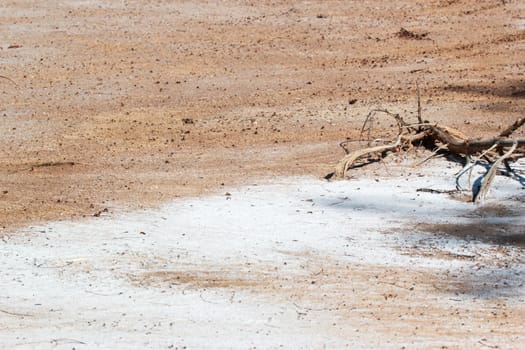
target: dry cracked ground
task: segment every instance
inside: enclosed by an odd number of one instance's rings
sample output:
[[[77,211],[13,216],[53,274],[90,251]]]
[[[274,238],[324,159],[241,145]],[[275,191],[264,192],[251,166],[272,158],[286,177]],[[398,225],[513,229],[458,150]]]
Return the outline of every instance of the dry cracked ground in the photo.
[[[180,197],[222,192],[226,188],[254,180],[293,175],[326,175],[342,154],[339,141],[357,138],[364,117],[371,108],[387,108],[409,119],[416,117],[416,83],[421,90],[424,118],[458,128],[471,137],[493,135],[524,113],[525,97],[525,3],[519,0],[279,1],[205,1],[127,0],[117,1],[75,0],[52,1],[4,0],[0,5],[0,86],[0,227],[5,233],[33,223],[96,216],[116,208],[150,208]],[[519,335],[518,323],[524,309],[510,309],[506,314],[496,313]],[[379,134],[389,134],[389,124],[378,125]],[[472,314],[482,328],[482,315]]]

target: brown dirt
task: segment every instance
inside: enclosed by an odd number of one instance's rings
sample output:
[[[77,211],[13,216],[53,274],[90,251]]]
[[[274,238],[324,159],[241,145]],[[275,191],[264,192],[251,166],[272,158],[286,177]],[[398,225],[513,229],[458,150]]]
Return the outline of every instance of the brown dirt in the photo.
[[[264,296],[294,305],[298,318],[311,317],[329,311],[333,324],[327,325],[334,336],[342,336],[359,343],[360,339],[370,339],[371,334],[384,336],[380,347],[397,348],[387,344],[405,344],[409,347],[425,348],[472,349],[488,346],[507,348],[510,339],[519,339],[523,335],[521,321],[525,315],[523,307],[511,307],[512,302],[497,296],[511,288],[492,276],[474,276],[471,272],[461,271],[432,272],[427,269],[365,264],[350,264],[324,256],[313,255],[309,252],[290,252],[290,258],[301,262],[298,273],[295,267],[280,266],[269,266],[265,268],[259,264],[238,266],[184,266],[178,271],[152,269],[131,277],[134,284],[164,288],[171,286],[178,286],[187,290],[209,291],[216,290],[231,294],[230,303],[236,303],[236,293],[245,293]],[[473,309],[471,300],[477,303]],[[453,260],[460,257],[447,257]],[[433,256],[438,257],[434,251]]]
[[[0,51],[2,59],[0,74],[10,77],[18,86],[1,79],[0,227],[13,227],[35,221],[73,218],[93,214],[108,206],[149,207],[177,197],[199,194],[250,179],[295,174],[325,175],[342,153],[336,144],[347,137],[354,137],[366,112],[373,107],[385,107],[413,118],[415,109],[415,82],[419,80],[424,98],[424,117],[458,127],[471,136],[493,134],[522,113],[525,104],[524,7],[520,1],[378,1],[285,1],[221,2],[187,1],[65,2],[58,8],[48,1],[7,1],[2,2]],[[400,36],[401,28],[413,34]]]

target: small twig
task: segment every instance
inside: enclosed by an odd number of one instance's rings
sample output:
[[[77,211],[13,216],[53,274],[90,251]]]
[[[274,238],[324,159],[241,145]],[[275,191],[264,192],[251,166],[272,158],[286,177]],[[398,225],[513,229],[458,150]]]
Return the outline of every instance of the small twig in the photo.
[[[74,166],[75,164],[75,162],[69,161],[59,161],[57,162],[47,162],[41,163],[31,166],[31,170],[32,169],[43,167],[49,167],[68,166]]]
[[[0,74],[0,78],[3,79],[7,80],[12,83],[16,86],[18,86],[17,83],[8,77],[1,75]]]
[[[467,162],[463,169],[460,171],[456,178],[456,182],[458,189],[463,189],[459,185],[459,179],[462,175],[468,171],[468,185],[470,188],[473,167],[477,164],[478,164],[479,160],[498,146],[498,144],[496,143],[486,150],[480,155],[474,159],[469,155],[466,156]]]
[[[478,162],[476,161],[472,161],[471,157],[469,155],[470,159],[471,165],[469,169],[468,170],[468,181],[467,183],[469,188],[471,188],[472,182],[471,182],[474,165]]]
[[[427,131],[423,131],[416,134],[403,134],[402,137],[402,141],[408,144],[412,144],[417,141],[420,141],[429,135]]]
[[[95,292],[87,290],[84,290],[85,292],[93,295],[109,297],[110,296],[116,296],[124,294],[121,292],[109,294]]]
[[[32,317],[35,316],[30,314],[26,314],[11,312],[6,310],[0,309],[0,312],[10,315],[14,316],[23,317]]]
[[[324,270],[322,267],[321,270],[313,274],[313,276],[317,276],[323,273],[324,271]]]
[[[296,306],[297,309],[301,309],[307,311],[324,311],[328,309],[326,308],[316,308],[306,307],[299,305],[295,302],[292,302],[293,305]]]
[[[514,123],[499,134],[499,137],[507,137],[509,136],[516,130],[524,124],[525,124],[525,117],[523,118],[518,118]]]
[[[32,171],[39,168],[48,167],[72,166],[73,166],[77,164],[77,163],[70,161],[60,161],[56,162],[47,162],[35,164],[28,167],[16,170],[11,173],[15,173],[25,171]]]
[[[453,257],[461,259],[475,259],[476,257],[476,255],[470,254],[462,254],[449,252],[447,255]]]
[[[506,170],[509,175],[509,177],[512,172],[512,169],[508,161],[508,159],[504,159],[503,162],[504,165]],[[498,147],[498,152],[499,156],[502,156],[504,153],[503,147]]]
[[[220,303],[214,302],[207,300],[203,297],[202,293],[203,292],[199,293],[199,296],[201,300],[207,303],[212,304],[220,305]]]
[[[446,149],[447,149],[447,145],[445,144],[446,145],[441,145],[434,150],[431,155],[428,156],[421,161],[418,162],[412,165],[412,167],[417,167],[421,165],[429,160],[433,158],[437,155],[439,151]]]
[[[393,113],[385,109],[372,109],[368,114],[362,126],[360,133],[359,139],[362,140],[362,134],[366,131],[368,131],[367,137],[368,145],[369,147],[371,144],[371,135],[374,118],[376,113],[384,113],[392,117],[396,120],[399,130],[399,134],[401,134],[403,128],[407,127],[408,124],[401,118],[399,114]],[[368,129],[367,127],[368,124]]]
[[[461,185],[460,183],[460,179],[463,174],[470,169],[472,162],[471,156],[469,155],[468,154],[465,158],[465,164],[461,170],[456,174],[455,183],[456,181],[456,189],[462,191],[464,190]],[[469,180],[470,182],[470,178],[469,176]],[[470,185],[469,183],[469,187],[470,189]]]
[[[484,178],[481,186],[478,192],[474,194],[473,199],[474,203],[478,203],[485,198],[487,194],[489,189],[493,182],[498,168],[502,161],[511,155],[515,150],[517,146],[517,141],[515,141],[512,147],[503,155],[494,162],[489,170],[486,174]]]
[[[389,285],[394,286],[398,288],[407,290],[411,291],[415,288],[412,287],[408,287],[399,285],[393,282],[388,282],[384,281],[386,282],[380,282],[380,283]]]
[[[478,343],[484,346],[494,349],[498,349],[500,347],[496,346],[487,344],[480,340],[479,342],[478,340]]]
[[[418,122],[419,124],[423,124],[422,116],[421,101],[420,90],[418,81],[416,79],[417,97],[417,114]],[[421,127],[419,127],[418,129],[419,133],[421,131]]]
[[[368,142],[368,146],[370,146],[370,138],[373,122],[373,117],[376,111],[377,110],[374,110],[370,111],[365,119],[360,132],[359,138],[360,142],[362,139],[362,135],[365,130],[365,128],[368,132],[367,138]],[[366,129],[367,125],[368,124],[369,124],[368,129]]]
[[[75,339],[67,338],[61,338],[57,339],[52,339],[51,342],[53,344],[58,345],[59,343],[64,344],[80,344],[85,345],[86,343]]]
[[[342,142],[338,145],[344,150],[345,154],[349,154],[350,152],[346,147],[347,144],[351,142],[347,140]]]
[[[510,174],[512,173],[512,169],[508,161],[508,159],[504,159],[503,162],[506,169],[509,175]]]
[[[423,192],[441,194],[452,194],[460,192],[461,190],[456,189],[454,190],[442,190],[427,188],[420,188],[416,189],[416,192]]]

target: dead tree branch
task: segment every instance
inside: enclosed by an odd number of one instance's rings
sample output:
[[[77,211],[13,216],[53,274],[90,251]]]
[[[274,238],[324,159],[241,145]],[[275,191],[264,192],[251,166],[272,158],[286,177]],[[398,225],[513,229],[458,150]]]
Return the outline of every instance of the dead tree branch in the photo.
[[[413,124],[408,123],[398,114],[392,113],[384,109],[374,109],[369,112],[362,126],[359,139],[362,140],[363,134],[367,134],[368,147],[351,152],[345,145],[352,141],[346,141],[341,144],[346,154],[337,164],[333,173],[326,177],[336,179],[344,178],[349,169],[355,166],[356,162],[365,157],[377,153],[382,159],[390,152],[409,149],[422,141],[430,148],[430,144],[436,151],[417,165],[422,164],[439,153],[443,152],[466,158],[467,160],[474,159],[473,163],[469,161],[456,180],[457,184],[460,176],[468,171],[483,158],[487,160],[491,166],[479,190],[473,193],[473,201],[479,202],[485,197],[501,164],[504,164],[509,175],[513,172],[509,160],[516,160],[522,158],[525,154],[525,138],[511,138],[512,134],[525,124],[525,118],[519,118],[501,132],[497,136],[489,138],[470,138],[458,130],[447,126],[428,122],[422,120],[419,86],[417,86],[417,123]],[[371,147],[371,134],[376,115],[380,113],[395,119],[398,131],[397,137],[387,144]]]
[[[362,149],[348,154],[342,159],[339,162],[336,166],[333,177],[336,178],[342,178],[347,171],[355,162],[357,160],[362,157],[370,154],[387,152],[393,150],[399,146],[401,142],[401,136],[398,136],[397,140],[393,143],[388,145],[379,146]]]
[[[511,148],[503,155],[494,162],[489,170],[485,176],[482,184],[478,192],[474,194],[473,201],[478,203],[486,197],[487,193],[495,178],[497,170],[501,163],[503,161],[511,155],[515,151],[517,146],[517,142],[515,141]]]

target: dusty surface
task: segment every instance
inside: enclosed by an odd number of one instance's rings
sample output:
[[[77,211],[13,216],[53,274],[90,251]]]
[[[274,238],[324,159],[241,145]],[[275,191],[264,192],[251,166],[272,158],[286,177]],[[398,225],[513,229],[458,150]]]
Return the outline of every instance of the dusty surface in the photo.
[[[483,206],[451,199],[448,195],[419,192],[415,188],[453,189],[453,174],[460,166],[447,168],[443,160],[438,165],[448,176],[433,176],[431,171],[407,175],[412,169],[402,169],[410,181],[397,177],[328,182],[312,178],[285,178],[239,188],[228,188],[229,194],[178,200],[159,209],[121,213],[71,222],[53,222],[31,227],[2,238],[0,310],[0,344],[7,348],[26,349],[261,349],[402,349],[480,349],[484,348],[517,349],[525,347],[525,302],[524,191],[518,182],[498,176],[490,201]]]
[[[0,219],[4,292],[0,294],[0,344],[10,348],[207,348],[276,348],[286,343],[294,348],[401,348],[519,348],[524,346],[523,194],[477,209],[455,201],[434,203],[436,195],[414,193],[414,184],[435,185],[444,179],[406,169],[395,174],[412,175],[411,182],[381,187],[383,194],[361,201],[342,184],[321,185],[313,180],[267,187],[264,195],[245,189],[240,201],[222,195],[239,184],[250,184],[290,175],[325,176],[342,154],[338,142],[355,137],[368,110],[380,106],[414,119],[416,107],[416,80],[422,89],[424,118],[459,128],[471,137],[494,134],[525,111],[525,3],[516,0],[348,1],[91,1],[3,1],[0,5],[0,73],[16,83],[0,78]],[[420,205],[440,209],[448,220],[437,220],[420,211]],[[180,201],[162,207],[174,198],[220,192],[216,197]],[[331,202],[311,196],[325,194],[325,186],[339,194]],[[268,215],[258,221],[252,205],[266,207]],[[159,211],[120,213],[161,205]],[[309,206],[326,204],[326,215]],[[406,216],[393,218],[401,206]],[[373,185],[365,182],[348,187]]]
[[[415,112],[415,81],[420,80],[426,118],[460,127],[471,136],[492,134],[523,111],[525,91],[524,59],[525,33],[525,5],[520,1],[288,1],[218,2],[196,1],[61,1],[6,1],[0,6],[0,73],[18,83],[16,87],[4,79],[0,81],[0,221],[0,226],[91,215],[116,203],[131,206],[148,205],[237,183],[246,179],[295,174],[325,175],[341,153],[338,142],[354,135],[368,109],[383,106],[409,117]],[[66,162],[55,166],[34,167],[45,163]],[[402,27],[415,35],[403,34]]]

